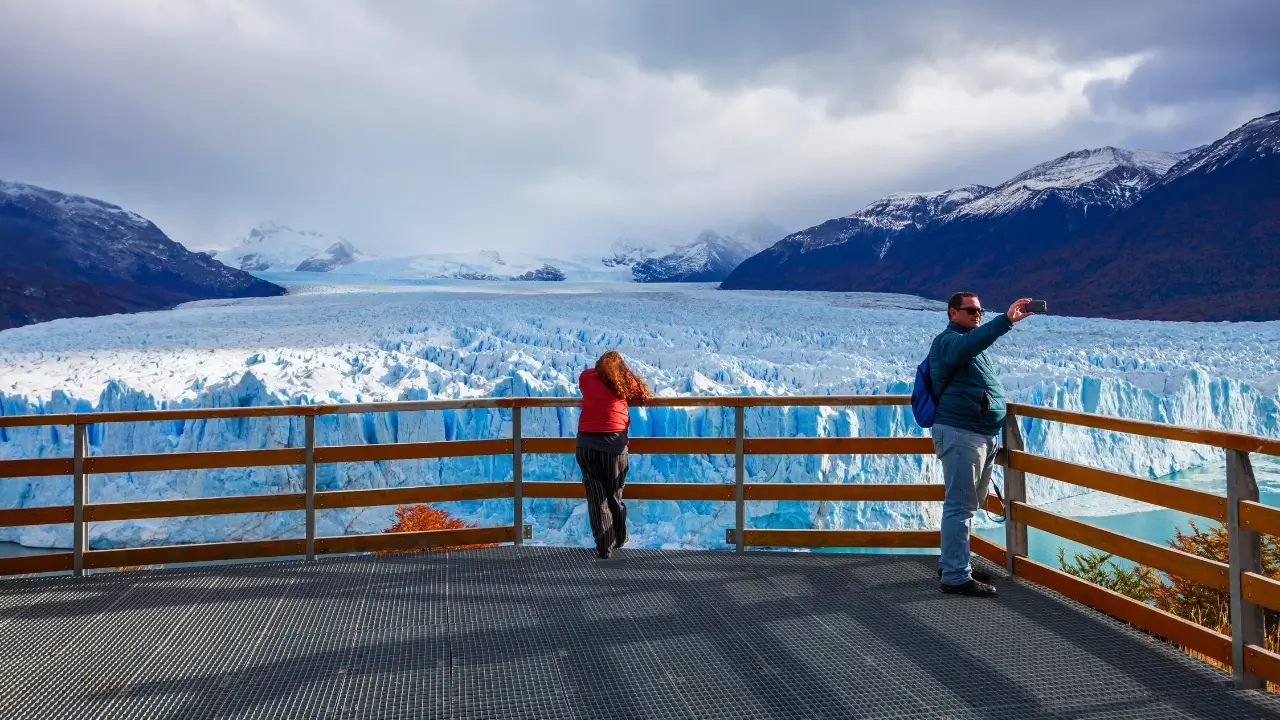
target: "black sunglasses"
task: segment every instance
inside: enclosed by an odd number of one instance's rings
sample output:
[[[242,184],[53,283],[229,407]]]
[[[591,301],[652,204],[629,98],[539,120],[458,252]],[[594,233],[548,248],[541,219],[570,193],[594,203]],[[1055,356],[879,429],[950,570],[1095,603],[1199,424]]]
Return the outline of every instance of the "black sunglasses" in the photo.
[[[965,311],[971,315],[978,315],[980,316],[984,314],[985,310],[980,307],[958,307],[957,310]]]

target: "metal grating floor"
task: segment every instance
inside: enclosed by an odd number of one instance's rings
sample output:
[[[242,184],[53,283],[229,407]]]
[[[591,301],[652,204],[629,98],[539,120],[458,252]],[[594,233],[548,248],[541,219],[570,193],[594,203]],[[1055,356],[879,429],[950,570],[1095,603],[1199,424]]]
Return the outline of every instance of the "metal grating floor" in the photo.
[[[605,562],[586,549],[507,546],[495,549],[298,561],[0,581],[0,718],[705,718],[1280,718],[1280,697],[1232,690],[1229,675],[1044,589],[1005,580],[996,602],[940,595],[931,556],[623,550]]]

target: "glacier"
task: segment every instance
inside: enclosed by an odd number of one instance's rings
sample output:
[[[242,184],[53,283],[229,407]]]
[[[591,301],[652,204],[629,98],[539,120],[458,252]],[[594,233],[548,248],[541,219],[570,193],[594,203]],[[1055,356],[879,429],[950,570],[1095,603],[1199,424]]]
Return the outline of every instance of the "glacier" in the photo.
[[[0,332],[0,415],[486,397],[576,395],[576,376],[606,349],[618,349],[661,395],[905,394],[931,339],[946,322],[942,304],[910,296],[819,292],[719,291],[709,284],[537,283],[379,278],[340,274],[260,273],[291,291],[284,297],[193,302],[170,311],[61,320]],[[1081,319],[1048,315],[1023,321],[991,350],[1012,401],[1177,424],[1280,436],[1280,323],[1177,323]],[[92,455],[295,447],[303,445],[301,417],[92,425],[89,437]],[[1222,462],[1222,453],[1210,448],[1022,419],[1030,451],[1152,479]],[[317,444],[329,445],[490,438],[510,435],[510,410],[354,414],[317,418]],[[301,467],[91,475],[92,503],[302,491]],[[95,523],[89,540],[94,548],[301,536],[302,512]],[[843,456],[747,457],[749,482],[941,482],[933,457]],[[938,503],[894,502],[835,503],[748,502],[749,528],[926,528],[938,525]],[[905,407],[748,408],[747,436],[895,436],[924,434]],[[510,479],[511,458],[499,457],[320,465],[317,482],[321,491]],[[732,503],[632,501],[627,506],[634,545],[653,548],[720,547],[734,516]],[[731,409],[635,408],[632,436],[732,436]],[[633,456],[630,481],[733,482],[733,456]],[[590,545],[584,505],[578,500],[525,500],[535,543]],[[66,427],[0,429],[0,459],[70,456],[72,435]],[[69,477],[0,480],[0,509],[71,503]],[[393,507],[319,511],[318,534],[377,532],[390,525]],[[524,410],[525,436],[573,436],[576,408]],[[70,547],[70,526],[0,528],[0,540],[36,547]],[[441,504],[454,515],[481,525],[511,523],[510,499]],[[524,459],[528,480],[577,480],[573,456],[537,455]],[[1028,480],[1032,503],[1061,501],[1081,494],[1081,489],[1034,476]]]

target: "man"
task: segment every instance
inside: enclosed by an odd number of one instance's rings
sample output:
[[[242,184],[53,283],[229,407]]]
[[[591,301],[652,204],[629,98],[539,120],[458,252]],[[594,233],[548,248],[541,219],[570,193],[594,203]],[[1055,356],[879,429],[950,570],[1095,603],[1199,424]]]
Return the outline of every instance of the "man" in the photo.
[[[932,436],[935,452],[942,462],[945,487],[941,532],[940,578],[942,592],[978,597],[996,596],[989,574],[972,568],[969,539],[971,522],[981,500],[988,495],[999,435],[1005,418],[1005,390],[984,351],[1019,322],[1032,314],[1023,311],[1030,299],[1018,299],[1004,314],[980,326],[985,311],[974,293],[958,292],[948,302],[949,325],[934,339],[929,354],[930,382],[938,393]]]

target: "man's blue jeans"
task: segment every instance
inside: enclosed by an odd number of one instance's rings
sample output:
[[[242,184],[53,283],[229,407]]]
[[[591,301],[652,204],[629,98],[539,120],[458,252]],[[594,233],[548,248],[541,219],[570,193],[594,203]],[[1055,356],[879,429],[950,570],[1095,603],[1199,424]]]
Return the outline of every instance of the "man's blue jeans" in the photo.
[[[941,459],[945,488],[945,495],[941,525],[941,549],[940,562],[943,583],[953,585],[963,584],[971,579],[970,532],[972,519],[979,506],[979,502],[988,495],[998,444],[997,436],[988,436],[945,425],[933,425],[932,438],[936,455]]]

